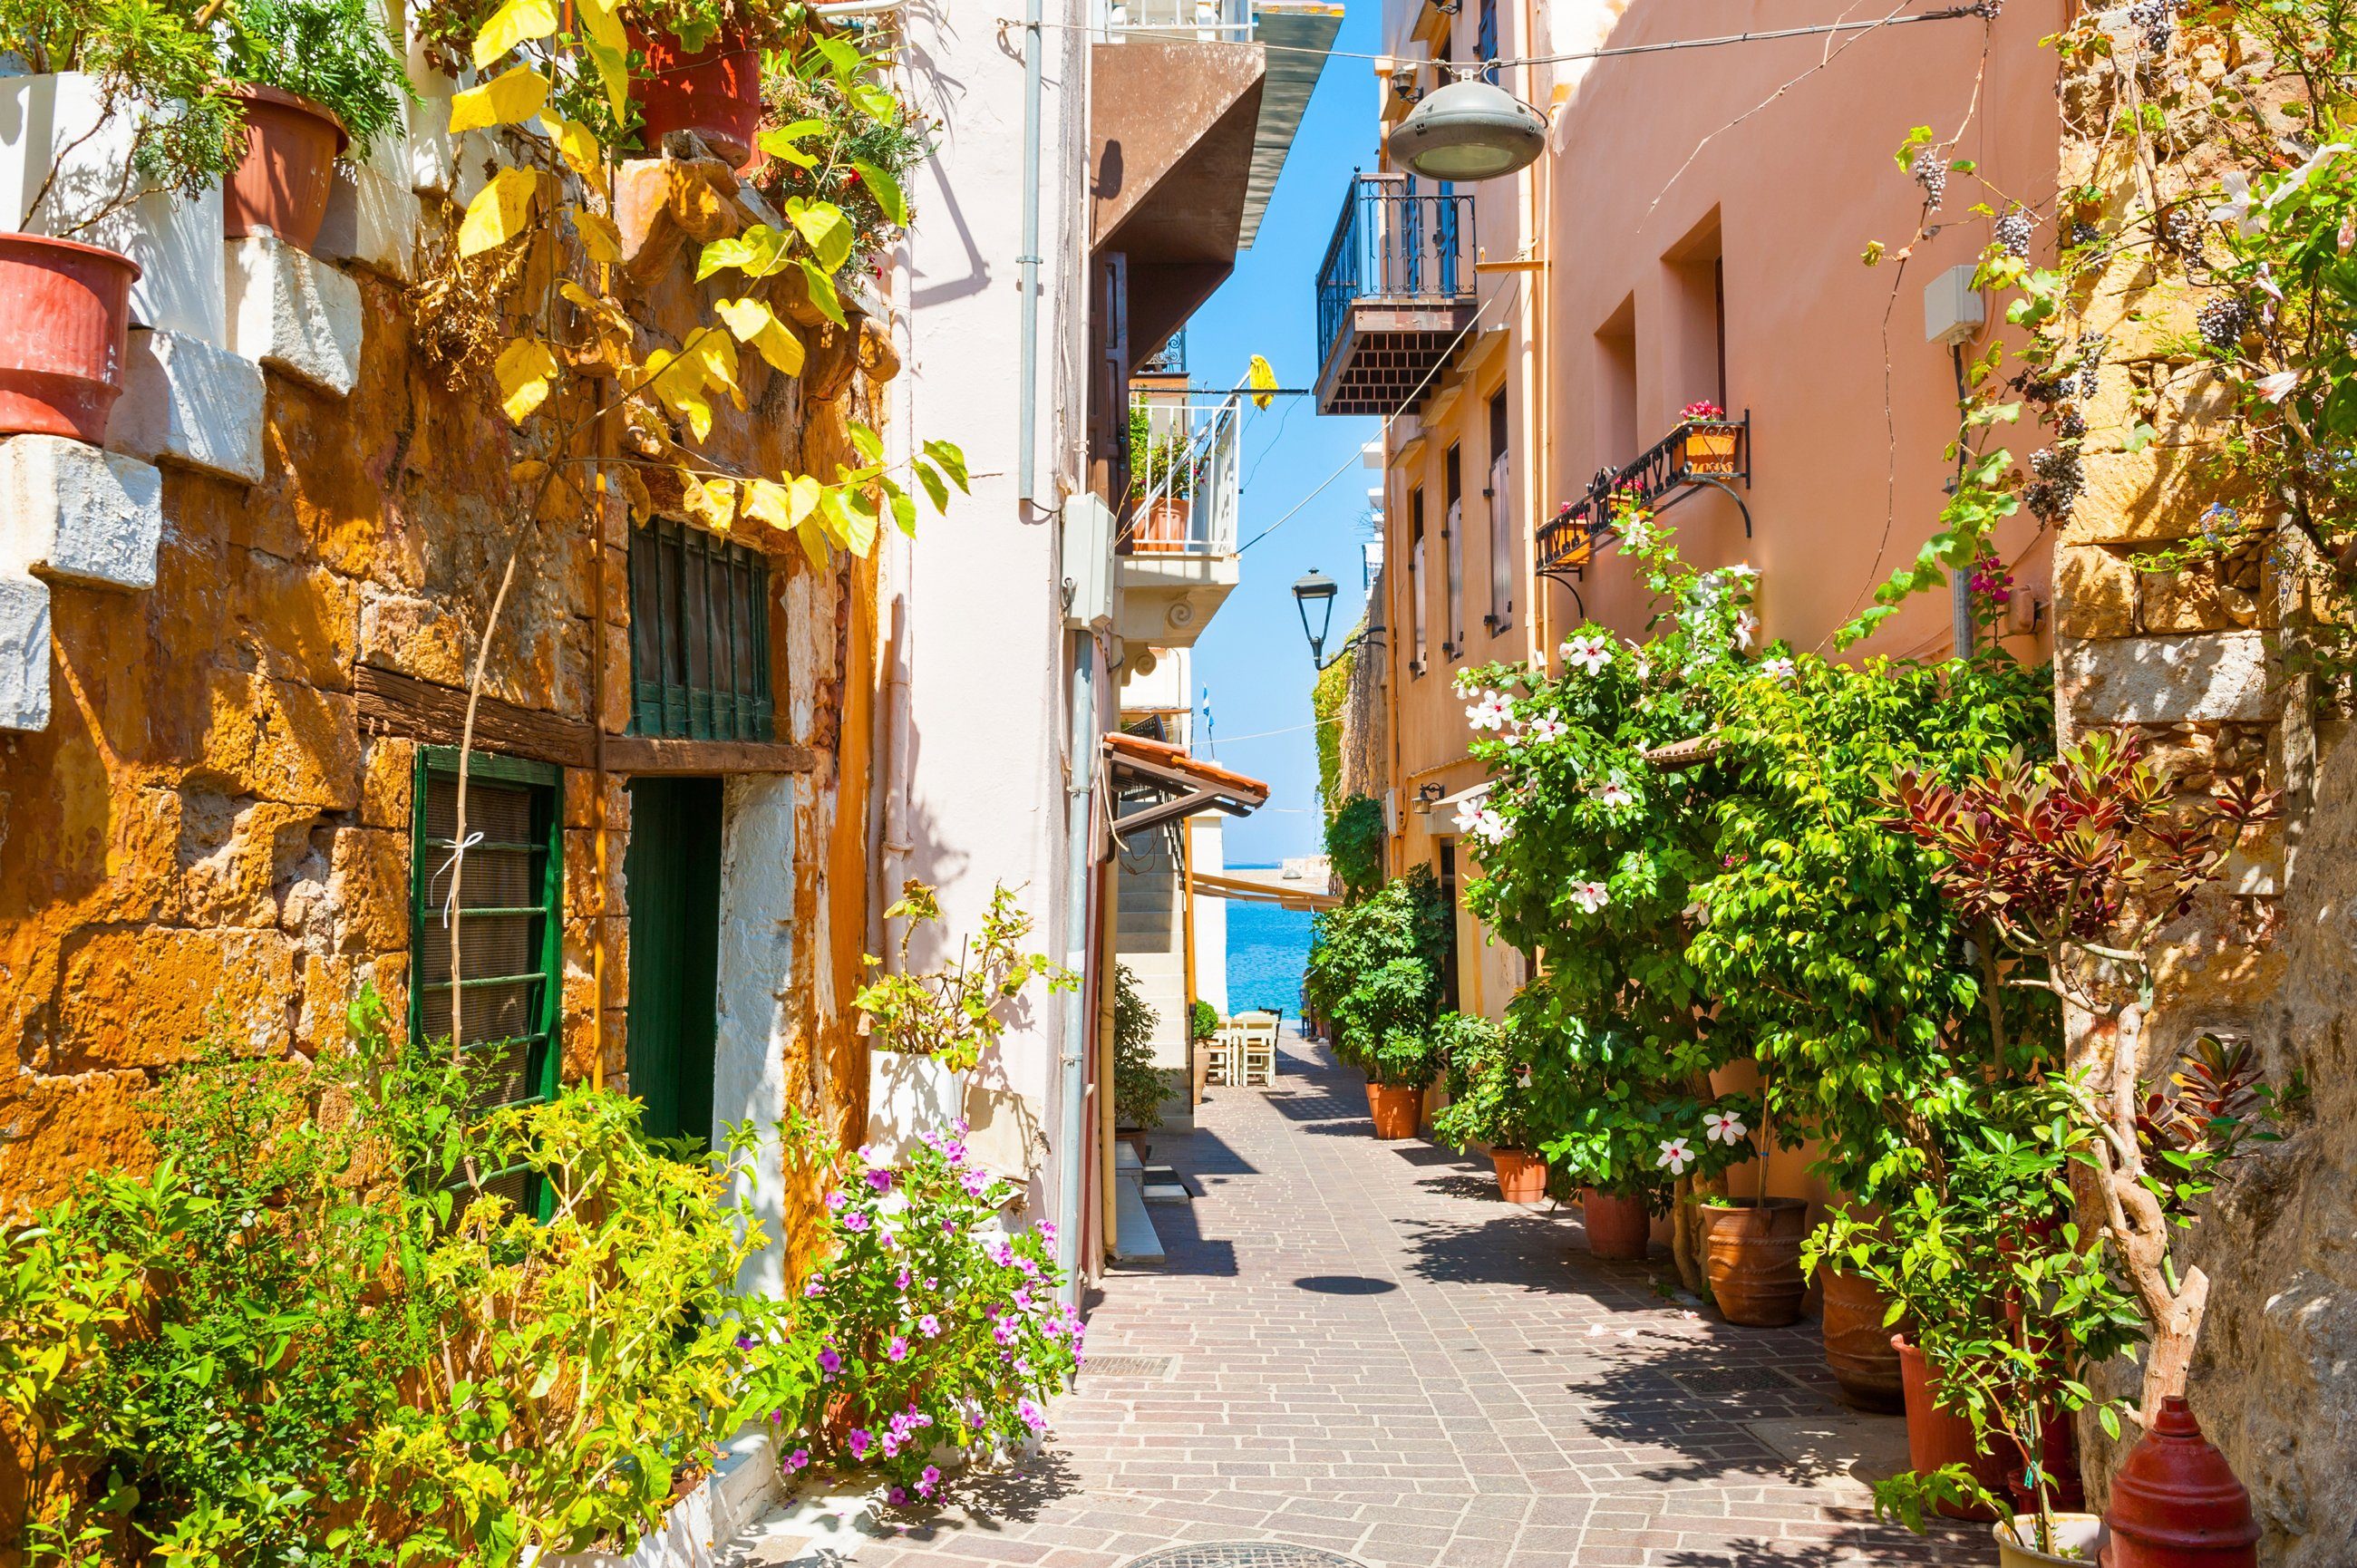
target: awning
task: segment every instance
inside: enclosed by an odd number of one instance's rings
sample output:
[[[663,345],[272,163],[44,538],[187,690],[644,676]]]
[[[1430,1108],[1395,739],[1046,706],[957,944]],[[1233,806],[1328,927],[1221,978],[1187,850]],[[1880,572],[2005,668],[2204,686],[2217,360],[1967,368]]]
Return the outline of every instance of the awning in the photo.
[[[1275,871],[1255,869],[1250,874],[1240,871],[1226,873],[1194,872],[1189,881],[1196,895],[1244,902],[1271,903],[1286,909],[1315,912],[1338,908],[1341,901],[1338,896],[1300,880],[1286,881]]]
[[[1120,837],[1207,811],[1219,811],[1232,816],[1247,816],[1267,800],[1269,789],[1266,783],[1192,757],[1177,745],[1121,732],[1107,733],[1103,740],[1104,758],[1116,789],[1146,788],[1160,793],[1161,800],[1136,806],[1114,817],[1110,825],[1113,835]]]

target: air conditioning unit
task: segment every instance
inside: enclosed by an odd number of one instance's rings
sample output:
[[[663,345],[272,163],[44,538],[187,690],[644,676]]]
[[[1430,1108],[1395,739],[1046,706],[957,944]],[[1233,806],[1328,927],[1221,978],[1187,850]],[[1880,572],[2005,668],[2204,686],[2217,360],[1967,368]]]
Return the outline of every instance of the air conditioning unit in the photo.
[[[1064,624],[1070,630],[1110,628],[1114,614],[1114,514],[1104,502],[1092,494],[1083,493],[1071,497],[1063,507],[1060,545]]]

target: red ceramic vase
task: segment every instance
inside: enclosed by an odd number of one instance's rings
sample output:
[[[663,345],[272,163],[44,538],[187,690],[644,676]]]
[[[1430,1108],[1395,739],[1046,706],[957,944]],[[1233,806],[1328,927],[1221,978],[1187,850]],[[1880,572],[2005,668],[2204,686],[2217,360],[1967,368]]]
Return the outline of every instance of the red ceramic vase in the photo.
[[[761,111],[759,51],[749,45],[742,30],[718,34],[702,49],[688,54],[670,34],[650,35],[628,27],[628,44],[645,57],[645,69],[632,75],[629,95],[641,115],[640,142],[648,156],[660,156],[663,136],[673,131],[694,132],[715,155],[738,169],[751,162]]]
[[[2250,1497],[2219,1449],[2205,1438],[2187,1402],[2178,1395],[2165,1398],[2150,1430],[2130,1449],[2114,1479],[2105,1520],[2111,1532],[2106,1568],[2255,1568],[2261,1529],[2253,1513]]]
[[[1599,1259],[1619,1261],[1643,1260],[1648,1254],[1652,1221],[1642,1194],[1614,1195],[1587,1188],[1583,1200],[1585,1228],[1591,1255]]]
[[[1423,1092],[1419,1088],[1393,1086],[1371,1083],[1369,1089],[1375,1138],[1391,1142],[1416,1137],[1421,1117]]]
[[[308,99],[271,87],[249,84],[235,90],[244,103],[245,154],[222,187],[225,235],[234,240],[262,228],[307,252],[317,238],[331,191],[335,161],[350,140],[334,113]]]
[[[1541,1202],[1545,1197],[1548,1165],[1544,1157],[1523,1150],[1510,1148],[1492,1148],[1491,1156],[1502,1200],[1511,1203],[1524,1204]]]
[[[96,445],[103,442],[112,407],[122,392],[132,284],[140,276],[140,267],[120,252],[76,242],[21,233],[0,233],[0,435],[43,433]]]
[[[1970,1420],[1936,1404],[1937,1379],[1923,1353],[1902,1336],[1893,1336],[1890,1342],[1900,1359],[1910,1468],[1921,1475],[1957,1463],[1966,1464],[1982,1485],[2000,1496],[2008,1483],[2009,1465],[2004,1457],[1977,1450]],[[1942,1509],[1954,1517],[1989,1520],[1997,1517],[1992,1509]]]

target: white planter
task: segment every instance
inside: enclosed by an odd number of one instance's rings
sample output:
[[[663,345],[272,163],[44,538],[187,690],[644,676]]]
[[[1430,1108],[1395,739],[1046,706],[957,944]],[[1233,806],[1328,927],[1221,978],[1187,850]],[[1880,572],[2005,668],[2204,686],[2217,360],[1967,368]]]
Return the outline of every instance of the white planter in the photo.
[[[2049,1553],[2020,1543],[2015,1533],[2018,1527],[2023,1539],[2036,1541],[2036,1516],[2025,1514],[2014,1522],[1999,1521],[1992,1530],[1998,1546],[2000,1568],[2093,1568],[2108,1536],[2101,1517],[2086,1513],[2061,1512],[2053,1516],[2055,1543],[2075,1556]]]
[[[630,1552],[588,1552],[544,1560],[554,1568],[712,1568],[729,1541],[784,1498],[784,1487],[768,1435],[749,1426],[722,1450],[713,1472],[672,1507],[661,1526],[648,1532]]]
[[[80,72],[0,78],[0,224],[10,230],[80,239],[124,252],[143,270],[130,297],[133,324],[185,334],[216,346],[227,346],[221,198],[217,185],[193,197],[153,191],[95,224],[82,221],[111,201],[131,163],[135,122],[129,115],[101,124],[102,98],[96,80]],[[27,222],[27,209],[56,172],[40,211]]]

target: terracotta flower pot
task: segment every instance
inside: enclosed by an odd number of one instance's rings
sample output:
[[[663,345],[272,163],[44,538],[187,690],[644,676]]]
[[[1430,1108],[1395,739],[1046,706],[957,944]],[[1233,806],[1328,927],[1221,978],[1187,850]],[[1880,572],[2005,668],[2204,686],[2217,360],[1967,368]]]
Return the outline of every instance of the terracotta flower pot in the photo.
[[[48,434],[96,445],[103,441],[112,407],[122,392],[131,286],[140,274],[139,266],[119,252],[80,242],[27,234],[0,232],[0,435]]]
[[[632,27],[626,28],[629,45],[645,56],[644,70],[632,73],[629,95],[641,114],[640,144],[649,156],[660,156],[663,136],[673,131],[694,132],[716,156],[738,169],[751,162],[761,110],[759,54],[741,31],[719,33],[703,48],[689,54],[671,34],[649,35]]]
[[[317,237],[332,187],[334,162],[350,142],[346,131],[332,112],[308,99],[271,87],[248,84],[236,90],[244,105],[245,154],[222,188],[225,236],[236,239],[264,229],[307,252]]]
[[[1131,549],[1134,553],[1181,553],[1189,547],[1191,508],[1188,499],[1165,496],[1138,510],[1133,521],[1130,535]]]
[[[1544,1157],[1524,1150],[1511,1148],[1493,1148],[1491,1153],[1502,1200],[1512,1203],[1524,1204],[1541,1202],[1545,1197],[1548,1165]]]
[[[1910,1470],[1923,1474],[1957,1463],[1966,1464],[1985,1487],[2000,1494],[2007,1484],[2008,1466],[1998,1456],[1977,1450],[1970,1419],[1936,1404],[1937,1380],[1923,1352],[1899,1335],[1889,1339],[1900,1364]],[[1943,1509],[1953,1517],[1990,1520],[1996,1517],[1992,1509]]]
[[[1827,1364],[1846,1398],[1858,1408],[1893,1414],[1904,1408],[1904,1394],[1900,1365],[1885,1319],[1889,1303],[1870,1280],[1829,1269],[1824,1274],[1822,1329]]]
[[[2151,1428],[2130,1449],[2113,1479],[2109,1508],[2104,1518],[2112,1537],[2105,1562],[2109,1568],[2256,1568],[2256,1545],[2262,1531],[2253,1514],[2250,1497],[2221,1452],[2206,1439],[2184,1398],[2166,1397]]]
[[[1598,1259],[1616,1261],[1642,1260],[1647,1256],[1652,1223],[1642,1194],[1614,1195],[1588,1188],[1583,1194],[1584,1220],[1589,1251]]]
[[[1389,1142],[1416,1137],[1421,1117],[1423,1092],[1422,1088],[1393,1086],[1371,1083],[1369,1087],[1371,1110],[1376,1138]]]
[[[2041,1568],[2053,1563],[2068,1568],[2090,1568],[2106,1538],[2104,1522],[2097,1515],[2059,1510],[2052,1516],[2053,1543],[2061,1550],[2051,1553],[2036,1549],[2037,1523],[2034,1515],[2024,1513],[2015,1521],[1999,1521],[1992,1530],[1998,1547],[1999,1568]],[[2065,1550],[2077,1555],[2061,1555]]]
[[[1720,1311],[1733,1324],[1758,1326],[1783,1326],[1799,1319],[1807,1285],[1799,1266],[1799,1251],[1806,1231],[1806,1203],[1797,1198],[1741,1199],[1717,1198],[1701,1204],[1707,1277]]]

